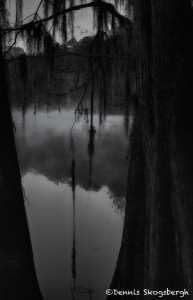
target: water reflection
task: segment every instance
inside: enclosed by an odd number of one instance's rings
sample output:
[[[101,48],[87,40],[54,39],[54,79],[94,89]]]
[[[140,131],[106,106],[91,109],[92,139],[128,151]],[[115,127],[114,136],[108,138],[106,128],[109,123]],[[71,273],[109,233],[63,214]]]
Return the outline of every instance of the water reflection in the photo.
[[[77,299],[105,299],[105,291],[110,285],[117,259],[121,242],[123,222],[123,212],[125,201],[124,197],[126,188],[127,168],[125,161],[127,150],[127,146],[123,128],[124,124],[124,117],[120,115],[107,116],[105,125],[103,130],[99,130],[99,116],[93,115],[92,128],[87,129],[88,123],[84,118],[73,126],[73,134],[71,130],[74,119],[74,110],[52,111],[48,114],[44,111],[33,113],[33,109],[29,109],[25,115],[25,133],[22,126],[22,111],[17,110],[14,114],[17,130],[17,138],[23,177],[23,184],[28,201],[26,206],[35,258],[35,262],[41,289],[46,300]]]
[[[55,183],[68,182],[70,177],[71,164],[70,137],[71,128],[74,121],[74,115],[73,110],[62,112],[58,115],[58,111],[53,111],[47,115],[47,112],[39,112],[35,119],[32,110],[29,110],[26,115],[25,136],[24,136],[21,119],[21,115],[19,111],[15,112],[14,116],[17,128],[17,138],[20,150],[19,155],[21,159],[23,173],[33,170],[38,173],[43,175]],[[127,143],[123,131],[124,118],[120,115],[111,116],[107,116],[106,122],[103,130],[99,130],[98,125],[98,116],[94,115],[94,125],[97,131],[95,134],[95,155],[93,158],[94,171],[92,179],[92,189],[97,191],[103,186],[108,186],[110,193],[116,197],[121,198],[125,196],[126,188],[126,182],[120,178],[127,178],[127,167],[125,161],[127,153]],[[88,154],[89,133],[86,122],[77,122],[73,129],[73,137],[76,148],[77,165],[76,176],[78,184],[88,190],[89,159]]]

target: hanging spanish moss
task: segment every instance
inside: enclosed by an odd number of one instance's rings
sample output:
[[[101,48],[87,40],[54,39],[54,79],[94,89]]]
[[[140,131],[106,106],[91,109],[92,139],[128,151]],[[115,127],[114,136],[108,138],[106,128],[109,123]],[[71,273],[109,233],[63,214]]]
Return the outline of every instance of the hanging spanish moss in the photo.
[[[119,94],[116,90],[119,84],[124,88],[124,74],[121,69],[124,65],[117,60],[103,56],[119,56],[121,51],[124,49],[126,54],[127,49],[120,42],[123,33],[123,41],[127,38],[126,34],[120,29],[120,25],[118,19],[106,10],[103,6],[99,5],[94,7],[95,17],[94,17],[97,28],[96,35],[92,37],[87,37],[88,43],[85,38],[83,43],[83,39],[71,46],[80,53],[86,53],[83,47],[86,43],[86,51],[89,55],[96,54],[101,55],[101,57],[93,59],[92,63],[97,71],[99,77],[97,90],[99,95],[100,124],[105,120],[105,116],[107,112],[107,105],[112,101],[116,102],[120,101]],[[59,65],[66,70],[63,74],[67,74],[66,65],[57,62],[66,61],[66,58],[54,58],[55,54],[62,54],[62,50],[67,51],[66,45],[69,37],[74,35],[74,26],[70,26],[74,23],[75,12],[69,12],[58,16],[46,26],[46,22],[44,23],[33,24],[33,21],[23,32],[23,37],[26,42],[28,55],[33,55],[40,56],[41,59],[37,59],[38,65],[29,67],[38,70],[34,72],[33,76],[40,76],[41,83],[44,74],[46,78],[41,86],[46,91],[46,99],[50,98],[47,94],[57,95],[62,94],[61,90],[64,90],[64,95],[68,89],[65,85],[68,84],[68,76],[58,76],[60,72],[57,69]],[[66,0],[53,1],[43,0],[44,10],[43,12],[45,17],[55,13],[56,14],[60,11],[73,6],[83,4],[89,2],[84,0]],[[116,8],[119,11],[127,6],[127,1],[121,0]],[[80,58],[67,58],[75,65]],[[89,75],[90,69],[85,65],[85,74]],[[76,81],[75,85],[78,87],[78,83],[73,76],[70,84]],[[38,14],[34,16],[34,21],[40,21]],[[108,3],[115,5],[115,1],[109,0]],[[39,74],[40,65],[42,65],[41,69],[43,74]],[[22,57],[21,62],[21,69],[24,62]],[[57,78],[55,76],[55,70],[57,71]],[[62,83],[57,83],[59,78]],[[60,36],[59,43],[56,42]],[[97,0],[100,4],[102,0]],[[27,60],[29,65],[31,60]],[[81,104],[79,107],[84,103],[80,100]],[[62,41],[63,46],[59,45]],[[24,80],[28,77],[23,76]],[[86,79],[82,77],[83,82]],[[88,85],[86,82],[84,88]],[[70,89],[74,90],[74,86]]]
[[[96,6],[94,7],[93,8],[93,16],[94,14],[93,22],[93,26],[94,28],[97,32],[105,30],[105,27],[108,31],[109,27],[109,25],[114,32],[115,26],[119,27],[119,22],[117,22],[116,24],[114,16],[110,17],[108,12],[100,6]],[[109,1],[104,1],[113,5],[117,11],[123,15],[126,15],[130,18],[128,19],[132,19],[132,14],[133,8],[132,10],[133,4],[133,0],[119,0],[121,1],[113,0],[107,0]],[[103,2],[102,0],[97,0],[98,3]]]
[[[126,137],[128,138],[129,136],[129,102],[131,93],[131,89],[130,76],[129,68],[127,69],[126,78],[126,82],[125,87],[126,85],[125,98],[125,116],[124,121]]]
[[[49,7],[50,9],[49,5],[52,3],[50,1],[46,0],[43,1],[44,14],[45,18],[47,18],[49,14]]]
[[[26,121],[26,113],[27,99],[25,91],[24,92],[24,93],[22,101],[22,126],[24,138],[25,138],[25,129],[26,125],[25,127]]]
[[[31,52],[36,53],[42,52],[43,48],[42,42],[43,44],[43,39],[45,32],[44,26],[41,24],[36,25],[38,26],[32,26],[26,30],[24,34],[26,42],[27,50],[27,51],[31,53]]]
[[[69,21],[71,36],[73,39],[74,35],[74,13],[72,10],[69,14]],[[73,0],[69,0],[69,6],[72,7],[75,5],[75,1]]]
[[[72,254],[71,259],[72,257],[72,275],[74,283],[74,287],[75,289],[76,272],[76,244],[75,221],[75,202],[76,198],[75,193],[76,186],[75,173],[75,165],[74,152],[74,148],[73,151],[73,156],[71,168],[71,174],[72,180],[71,185],[72,183],[73,202],[73,241]]]
[[[67,18],[65,13],[62,17],[61,26],[61,34],[63,45],[67,40]]]
[[[104,17],[103,14],[103,10],[101,6],[96,6],[95,8],[95,5],[93,9],[94,11],[94,29],[98,30],[97,31],[97,33],[102,32],[103,30],[104,21],[103,18]],[[95,1],[99,3],[103,1],[101,0],[97,0],[98,1]]]
[[[45,74],[50,78],[52,78],[53,73],[54,61],[55,47],[55,43],[53,38],[50,33],[46,30],[46,28],[43,24],[33,25],[32,23],[31,27],[28,27],[23,33],[23,37],[26,43],[27,51],[30,54],[34,54],[38,55],[43,54],[47,56],[46,61],[47,59],[47,63],[43,65],[45,69]],[[21,67],[24,63],[25,56],[20,59]]]
[[[44,53],[45,54],[49,56],[50,54],[50,56],[54,54],[55,47],[54,47],[55,45],[54,41],[51,35],[50,34],[46,34],[44,37],[43,41],[43,45]]]
[[[49,15],[52,5],[51,1],[47,0],[43,0],[43,10],[44,16],[46,19]],[[45,22],[45,28],[48,29],[48,24],[50,23]]]
[[[16,25],[20,22],[22,21],[23,4],[23,0],[16,0],[16,15],[15,22],[16,20]]]
[[[65,1],[61,0],[57,0],[59,1],[54,1],[53,3],[53,7],[52,14],[57,14],[61,9],[65,8]],[[52,34],[53,32],[53,37],[55,40],[56,36],[56,31],[59,31],[60,30],[60,26],[61,22],[60,23],[61,17],[58,17],[53,19],[53,29]],[[63,6],[64,4],[64,8]]]
[[[1,27],[5,26],[6,24],[4,23],[7,23],[8,17],[8,15],[6,7],[6,0],[0,0],[0,19]]]
[[[71,34],[71,36],[74,37],[74,15],[73,11],[68,13],[68,15],[64,14],[57,17],[53,19],[52,33],[55,40],[56,36],[57,31],[61,36],[63,43],[66,42],[68,29],[69,27]],[[64,10],[68,7],[72,7],[76,4],[74,0],[56,0],[52,1],[44,0],[44,14],[46,18],[50,14],[57,14],[59,11]]]
[[[6,0],[0,0],[0,26],[1,28],[5,27],[9,27],[8,14],[6,4]],[[8,43],[11,37],[11,35],[4,35],[0,38],[2,39],[2,45],[3,49],[6,49],[7,41]]]
[[[50,34],[46,34],[44,38],[44,54],[48,55],[46,70],[47,78],[49,83],[49,79],[53,80],[54,70],[54,57],[55,49],[54,44],[55,46],[52,36]]]
[[[114,36],[115,32],[116,21],[114,16],[111,16],[111,29]]]
[[[33,89],[33,95],[34,109],[33,114],[34,112],[34,116],[36,116],[37,112],[37,101],[36,96],[37,84],[36,80],[34,80]]]

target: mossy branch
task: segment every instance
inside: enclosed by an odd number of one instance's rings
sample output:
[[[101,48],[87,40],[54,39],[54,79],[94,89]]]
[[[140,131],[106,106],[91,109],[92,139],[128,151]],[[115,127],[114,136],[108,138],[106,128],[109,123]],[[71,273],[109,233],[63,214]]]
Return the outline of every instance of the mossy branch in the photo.
[[[112,4],[104,2],[94,2],[96,1],[88,3],[74,6],[67,8],[66,8],[47,17],[39,20],[29,22],[23,25],[17,27],[3,28],[0,30],[8,33],[14,31],[22,31],[27,30],[27,29],[38,25],[43,23],[48,22],[64,14],[69,13],[73,11],[77,11],[83,9],[91,7],[101,7],[108,12],[118,20],[121,26],[126,27],[131,27],[132,23],[128,18],[120,14],[115,8]]]

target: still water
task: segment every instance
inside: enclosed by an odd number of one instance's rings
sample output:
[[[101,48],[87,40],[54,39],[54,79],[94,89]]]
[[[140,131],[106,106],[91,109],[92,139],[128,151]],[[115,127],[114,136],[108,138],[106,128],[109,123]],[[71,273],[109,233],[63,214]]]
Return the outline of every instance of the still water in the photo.
[[[93,124],[96,130],[91,154],[88,150],[89,138],[89,122],[83,117],[74,124],[74,109],[53,110],[48,113],[43,109],[34,114],[33,109],[28,108],[24,118],[20,109],[14,109],[14,119],[16,126],[17,147],[22,171],[22,179],[25,195],[25,202],[31,237],[36,270],[41,290],[45,300],[65,300],[75,299],[82,300],[86,299],[101,300],[106,298],[105,291],[110,285],[115,268],[121,243],[124,218],[124,212],[127,171],[126,157],[127,153],[127,141],[124,131],[124,117],[120,115],[107,115],[105,123],[100,127],[98,114],[94,115]]]

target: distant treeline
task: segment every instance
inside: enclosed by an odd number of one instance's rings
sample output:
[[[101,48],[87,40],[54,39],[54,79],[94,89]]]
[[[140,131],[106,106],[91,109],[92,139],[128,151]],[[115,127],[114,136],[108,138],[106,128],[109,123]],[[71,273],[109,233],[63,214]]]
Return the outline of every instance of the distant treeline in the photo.
[[[74,39],[70,40],[67,45],[62,46],[57,43],[54,46],[54,50],[52,55],[42,53],[37,56],[33,54],[14,55],[7,60],[7,73],[9,84],[9,93],[11,101],[17,106],[42,105],[61,105],[66,103],[69,99],[75,101],[79,102],[83,96],[88,97],[91,89],[91,82],[93,82],[94,93],[98,100],[100,107],[108,107],[109,110],[113,109],[122,110],[128,101],[128,96],[135,93],[135,64],[132,58],[131,44],[131,40],[125,33],[121,31],[109,37],[106,33],[101,32],[97,35],[93,37],[86,37],[78,42]],[[12,49],[12,54],[17,53],[23,53],[17,49]]]

